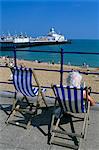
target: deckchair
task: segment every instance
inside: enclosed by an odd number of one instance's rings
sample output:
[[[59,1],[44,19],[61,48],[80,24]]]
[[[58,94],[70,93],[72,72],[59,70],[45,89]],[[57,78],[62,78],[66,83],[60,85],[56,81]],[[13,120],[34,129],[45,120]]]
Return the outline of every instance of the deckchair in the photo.
[[[85,88],[79,88],[79,89],[75,87],[74,88],[72,87],[60,85],[52,85],[52,88],[54,92],[55,96],[55,108],[57,111],[56,106],[59,104],[60,111],[59,111],[58,115],[55,114],[55,110],[54,113],[52,115],[52,120],[51,118],[50,126],[48,132],[48,140],[49,144],[55,144],[66,147],[77,149],[81,147],[81,145],[82,141],[86,139],[86,136],[88,124],[89,116],[90,102],[88,100],[88,91],[87,87]],[[81,113],[80,120],[78,121],[81,121],[81,116],[84,116],[82,117],[83,125],[80,133],[75,132],[74,128],[72,131],[60,130],[60,128],[59,128],[62,117],[67,114],[71,118],[73,117],[73,115],[75,116]],[[77,142],[73,142],[73,144],[69,143],[59,142],[60,140],[59,141],[55,141],[57,134],[64,135],[70,137],[72,137],[72,139],[75,139],[76,137]],[[86,93],[86,100],[84,100],[83,91],[87,92]],[[73,123],[72,119],[71,120],[72,122],[72,127],[74,123]],[[78,137],[79,140],[77,140]],[[58,101],[58,104],[57,103]]]
[[[37,111],[39,107],[39,101],[42,99],[44,103],[46,106],[47,108],[47,106],[44,95],[43,93],[47,90],[45,88],[41,89],[40,85],[39,84],[38,80],[35,73],[33,69],[29,68],[15,67],[13,69],[13,84],[15,88],[15,94],[13,103],[12,110],[8,117],[6,121],[6,123],[10,123],[14,124],[14,123],[10,118],[15,115],[15,114],[17,111],[21,112],[25,112],[29,114],[31,115],[29,116],[35,115],[33,114],[37,114]],[[20,100],[22,103],[25,98],[27,105],[28,103],[29,109],[29,110],[22,109],[21,106],[21,105],[17,99],[17,94],[20,93],[23,95],[23,96],[21,100]],[[31,98],[29,97],[36,98],[36,102],[35,111],[32,112],[33,104],[34,103],[29,102],[29,100],[27,99]],[[37,87],[33,87],[32,84],[32,73],[33,75],[33,76],[37,85]],[[23,125],[24,128],[26,128],[30,125],[31,121],[31,117],[29,117],[26,126]],[[17,125],[23,126],[22,125],[18,123],[20,122],[16,122],[16,126]],[[40,98],[41,95],[41,99]]]

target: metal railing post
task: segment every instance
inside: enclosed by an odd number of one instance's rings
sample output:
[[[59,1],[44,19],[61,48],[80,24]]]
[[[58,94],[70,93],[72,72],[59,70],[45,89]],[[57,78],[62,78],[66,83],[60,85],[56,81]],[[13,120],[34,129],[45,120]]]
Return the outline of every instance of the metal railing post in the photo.
[[[14,66],[17,66],[16,57],[16,47],[14,45]]]
[[[60,73],[60,85],[62,85],[63,81],[63,49],[61,47],[61,53],[60,51],[61,56],[61,60]]]

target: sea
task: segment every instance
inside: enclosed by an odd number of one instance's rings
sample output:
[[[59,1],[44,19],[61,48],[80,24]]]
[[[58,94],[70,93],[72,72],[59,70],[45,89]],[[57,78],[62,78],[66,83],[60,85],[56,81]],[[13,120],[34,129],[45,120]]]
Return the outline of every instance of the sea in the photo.
[[[26,48],[22,48],[18,49],[19,50],[21,50],[21,52],[17,51],[17,49],[16,50],[16,55],[18,59],[22,59],[32,61],[46,62],[51,63],[60,63],[60,54],[58,53],[51,53],[43,52],[42,51],[55,51],[59,52],[61,49],[62,48],[64,52],[82,52],[89,53],[87,54],[78,54],[64,53],[63,58],[63,63],[67,65],[70,65],[81,66],[85,64],[89,66],[90,67],[99,67],[99,40],[77,39],[73,39],[71,42],[71,44],[67,44],[51,45],[35,46]],[[0,56],[6,56],[13,57],[14,55],[13,51],[6,51],[1,49],[0,52]],[[41,51],[41,52],[36,52],[37,51],[39,51],[37,50]],[[90,53],[95,53],[93,54],[89,54]],[[29,50],[31,50],[30,51],[26,51]],[[33,52],[32,51],[35,51],[35,52]],[[12,48],[11,50],[13,50]]]

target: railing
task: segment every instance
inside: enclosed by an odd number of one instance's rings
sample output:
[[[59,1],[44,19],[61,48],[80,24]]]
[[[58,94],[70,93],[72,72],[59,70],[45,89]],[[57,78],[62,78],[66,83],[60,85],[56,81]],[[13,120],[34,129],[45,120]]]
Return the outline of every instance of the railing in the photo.
[[[85,54],[90,55],[99,55],[99,53],[90,52],[92,53],[88,52],[67,52],[69,51],[66,52],[65,53],[61,47],[60,51],[55,51],[41,50],[21,50],[14,48],[14,50],[6,50],[9,51],[13,51],[14,53],[14,66],[17,66],[17,57],[16,53],[19,52],[25,52],[23,51],[27,52],[31,52],[36,53],[40,52],[45,53],[55,53],[60,54],[60,70],[55,70],[40,68],[41,69],[36,68],[32,68],[35,70],[48,71],[55,72],[59,72],[60,74],[60,84],[63,84],[63,73],[66,72],[70,72],[73,70],[63,70],[64,54],[71,54],[75,55],[76,54],[81,55],[79,54],[83,55],[87,55]],[[87,74],[92,74],[99,75],[99,72],[87,72],[79,71],[79,73],[89,75]],[[94,92],[92,93],[99,94],[98,92]],[[8,83],[6,82],[0,82],[1,83]],[[7,84],[12,84],[10,83],[9,83]],[[1,65],[0,67],[2,67]]]

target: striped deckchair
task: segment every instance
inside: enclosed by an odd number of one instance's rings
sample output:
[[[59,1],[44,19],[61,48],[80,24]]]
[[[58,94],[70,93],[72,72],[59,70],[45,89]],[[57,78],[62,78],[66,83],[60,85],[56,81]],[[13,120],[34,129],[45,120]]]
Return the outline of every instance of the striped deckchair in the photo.
[[[55,107],[58,101],[58,103],[60,108],[57,116],[55,113],[56,111],[53,113],[49,129],[48,134],[48,138],[49,144],[56,144],[61,146],[65,146],[71,148],[77,149],[81,147],[82,139],[86,139],[87,128],[88,124],[89,113],[90,103],[88,100],[88,92],[87,87],[83,89],[82,87],[78,89],[79,88],[66,86],[60,85],[61,86],[56,85],[52,85],[52,88],[54,92],[56,101],[55,103]],[[73,117],[73,115],[75,115],[79,113],[83,113],[84,115],[83,121],[83,125],[82,130],[80,134],[75,133],[74,131],[68,132],[65,130],[59,130],[59,124],[62,117],[62,116],[67,113],[69,115],[67,116]],[[79,142],[77,140],[76,144],[71,144],[73,145],[66,143],[58,142],[61,140],[55,141],[55,137],[57,134],[66,135],[70,136],[75,139],[75,138],[79,138],[80,139]],[[84,100],[83,92],[86,92],[86,100]],[[72,120],[72,124],[73,126],[73,122]],[[57,117],[57,118],[55,117],[56,115]],[[78,120],[81,121],[81,120],[82,119]],[[55,123],[56,120],[56,125]]]
[[[35,112],[34,110],[33,114],[36,114],[37,112],[37,110],[39,106],[40,94],[43,101],[46,106],[47,108],[47,106],[44,95],[43,93],[47,90],[45,88],[41,89],[41,88],[38,81],[36,77],[36,75],[33,69],[29,68],[15,67],[14,66],[12,73],[13,71],[13,82],[15,89],[15,97],[11,113],[10,114],[7,119],[6,123],[13,123],[13,121],[10,121],[10,117],[14,115],[15,115],[16,111],[23,112],[27,112],[29,115],[29,112],[32,116],[32,112],[33,103],[30,103],[28,99],[31,97],[33,98],[31,99],[36,98],[36,103]],[[26,109],[21,109],[21,107],[18,100],[16,100],[17,96],[17,93],[21,93],[23,96],[21,100],[22,102],[25,99],[27,103],[30,107],[29,106],[29,111],[24,110]],[[33,87],[32,84],[32,73],[35,80],[36,81],[37,87]],[[29,119],[26,128],[30,123]],[[18,124],[20,123],[16,123],[16,125]]]

